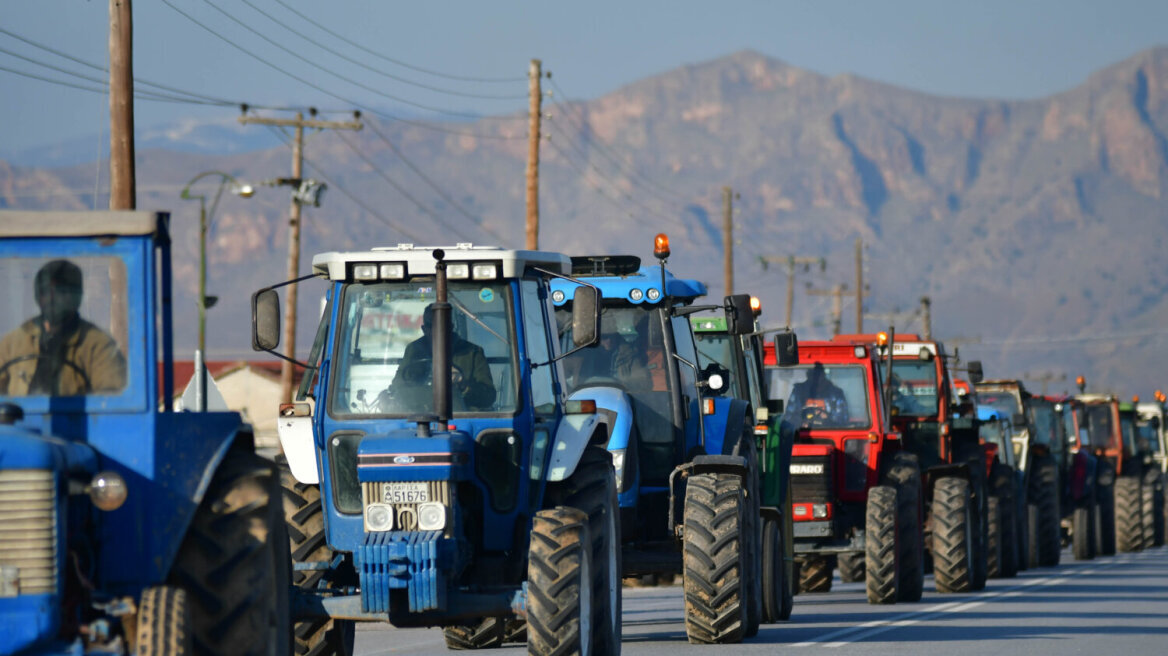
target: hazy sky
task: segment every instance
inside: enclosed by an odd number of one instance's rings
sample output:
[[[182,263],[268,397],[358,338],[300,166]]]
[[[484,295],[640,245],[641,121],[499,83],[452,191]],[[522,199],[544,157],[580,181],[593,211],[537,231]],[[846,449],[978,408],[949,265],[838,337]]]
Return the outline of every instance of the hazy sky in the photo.
[[[1076,86],[1094,71],[1149,47],[1168,44],[1168,3],[1163,0],[1018,0],[932,1],[592,0],[588,2],[489,0],[135,0],[135,75],[142,80],[233,102],[348,109],[353,101],[400,115],[454,120],[458,118],[393,101],[390,97],[456,113],[496,114],[523,110],[528,60],[539,57],[562,90],[574,98],[594,98],[641,78],[748,48],[829,76],[846,72],[935,94],[1016,99],[1039,97]],[[95,88],[101,85],[36,65],[28,58],[101,79],[103,73],[18,40],[13,34],[102,68],[107,60],[108,0],[0,0],[0,47],[0,156],[73,138],[100,135],[109,128],[105,96],[19,76],[13,70]],[[138,130],[191,117],[235,119],[238,109],[141,100],[135,105]],[[273,18],[352,61],[327,52],[278,25]],[[474,82],[458,78],[510,78],[509,82]],[[218,38],[169,5],[173,5],[223,37]],[[234,43],[269,62],[264,64],[229,44]],[[470,96],[507,96],[497,100]]]

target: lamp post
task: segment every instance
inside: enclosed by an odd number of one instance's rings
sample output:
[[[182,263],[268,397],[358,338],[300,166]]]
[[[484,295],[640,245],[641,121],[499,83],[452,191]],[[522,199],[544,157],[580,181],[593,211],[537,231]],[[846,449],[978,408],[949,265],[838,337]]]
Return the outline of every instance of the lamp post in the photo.
[[[196,386],[195,411],[206,411],[207,400],[207,380],[204,357],[205,357],[206,309],[214,305],[218,300],[216,296],[208,297],[206,293],[206,266],[207,262],[206,243],[209,221],[213,218],[224,189],[230,184],[231,192],[243,198],[250,198],[254,193],[254,189],[250,184],[242,183],[229,174],[218,171],[207,171],[197,175],[187,183],[181,192],[180,197],[185,200],[199,199],[200,205],[199,234],[199,277],[197,302],[198,314],[198,335],[195,356],[195,370]],[[200,180],[210,176],[219,176],[220,182],[208,213],[206,207],[206,194],[190,194],[191,187]]]

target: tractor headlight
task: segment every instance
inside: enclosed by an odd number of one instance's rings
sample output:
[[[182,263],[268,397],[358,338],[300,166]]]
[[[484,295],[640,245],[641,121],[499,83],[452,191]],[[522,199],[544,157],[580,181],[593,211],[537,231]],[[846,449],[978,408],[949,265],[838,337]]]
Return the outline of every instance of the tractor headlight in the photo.
[[[652,301],[656,301],[660,298],[661,294],[660,290],[654,288],[650,288],[647,292],[647,296],[648,300]]]
[[[393,507],[388,504],[370,504],[365,511],[365,517],[366,529],[369,531],[382,532],[392,530],[393,526]]]
[[[128,489],[124,480],[120,475],[112,471],[101,471],[96,474],[87,488],[87,492],[95,506],[104,511],[112,511],[122,506],[128,496]]]
[[[450,279],[467,279],[469,276],[469,264],[464,262],[462,263],[451,263],[447,264],[447,277]]]
[[[813,518],[820,519],[826,518],[828,516],[826,504],[812,504],[812,514]]]
[[[498,276],[498,270],[496,264],[474,264],[472,271],[472,277],[476,280],[495,280]]]
[[[386,280],[400,280],[405,278],[406,271],[404,263],[382,263],[379,269],[380,278]]]
[[[566,299],[565,293],[561,290],[556,290],[552,292],[552,299],[554,303],[561,303]]]
[[[357,264],[353,266],[353,279],[360,281],[369,281],[377,279],[378,269],[377,264]]]
[[[642,300],[643,296],[643,290],[635,288],[631,290],[629,295],[631,300],[638,302]]]
[[[446,525],[446,508],[441,502],[427,502],[419,505],[417,509],[419,529],[425,531],[433,531],[442,530]]]

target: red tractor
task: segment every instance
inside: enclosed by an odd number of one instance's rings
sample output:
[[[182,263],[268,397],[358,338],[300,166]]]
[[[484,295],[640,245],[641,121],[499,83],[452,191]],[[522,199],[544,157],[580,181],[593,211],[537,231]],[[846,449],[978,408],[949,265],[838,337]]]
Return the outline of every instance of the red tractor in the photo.
[[[833,566],[838,562],[847,579],[863,561],[868,601],[877,605],[920,600],[923,588],[922,484],[917,458],[904,449],[900,433],[895,430],[884,390],[886,360],[879,356],[874,346],[827,341],[799,342],[794,366],[777,366],[773,349],[768,345],[766,356],[769,408],[781,417],[780,430],[794,442],[790,468],[795,549],[801,592],[825,592],[831,589]]]
[[[986,449],[979,441],[978,428],[971,412],[959,417],[949,373],[950,358],[941,342],[923,339],[913,334],[896,334],[891,345],[891,373],[885,390],[893,428],[900,435],[903,448],[916,457],[923,476],[924,540],[934,576],[937,592],[968,592],[984,588],[987,576],[987,553],[990,546],[1000,551],[1000,540],[990,545],[991,524],[1001,523],[1002,512],[990,500]],[[887,358],[888,335],[881,333],[877,335],[841,335],[834,338],[835,342],[871,346]],[[989,560],[998,561],[1001,555],[996,551]]]

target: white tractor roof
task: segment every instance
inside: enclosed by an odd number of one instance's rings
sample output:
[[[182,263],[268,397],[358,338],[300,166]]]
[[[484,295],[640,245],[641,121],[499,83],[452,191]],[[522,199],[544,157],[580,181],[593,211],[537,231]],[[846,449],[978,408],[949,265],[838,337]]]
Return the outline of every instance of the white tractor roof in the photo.
[[[0,237],[73,237],[149,235],[156,232],[162,218],[166,216],[166,212],[141,211],[22,211],[0,210]]]
[[[1150,402],[1141,402],[1136,405],[1137,412],[1142,418],[1151,417],[1160,417],[1163,411],[1160,403]]]
[[[893,355],[911,355],[918,356],[922,350],[930,352],[933,356],[937,356],[937,347],[935,342],[909,342],[893,341]]]
[[[501,278],[515,278],[521,276],[527,266],[536,266],[564,275],[571,274],[571,262],[568,256],[560,253],[524,250],[512,250],[489,246],[475,246],[470,244],[461,243],[454,246],[415,246],[411,244],[402,244],[392,247],[376,247],[369,251],[347,252],[328,252],[315,255],[312,260],[313,271],[316,275],[333,280],[345,280],[352,263],[405,263],[410,275],[434,275],[436,262],[432,253],[437,249],[444,250],[444,262],[502,262]]]

